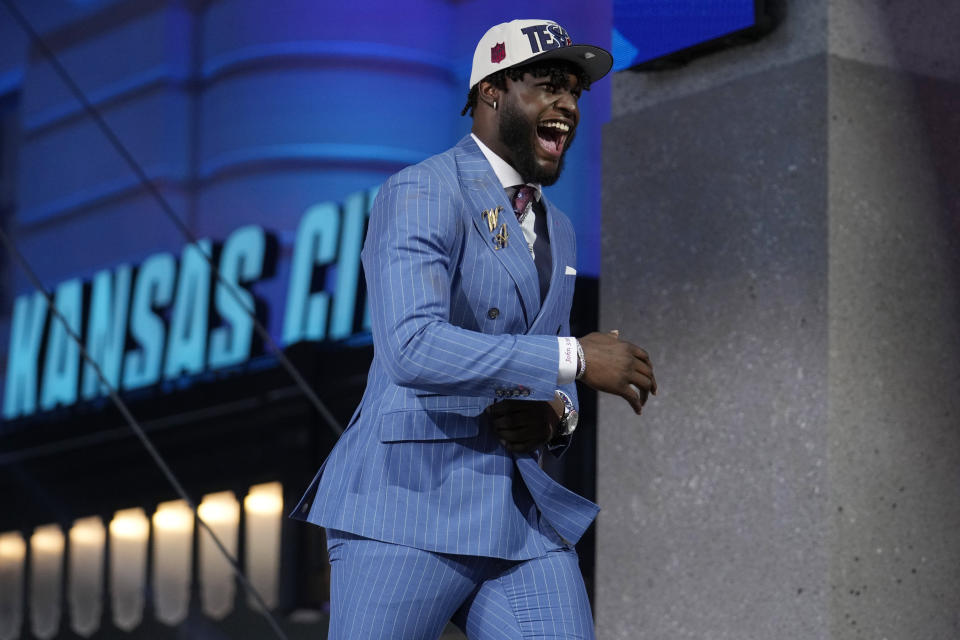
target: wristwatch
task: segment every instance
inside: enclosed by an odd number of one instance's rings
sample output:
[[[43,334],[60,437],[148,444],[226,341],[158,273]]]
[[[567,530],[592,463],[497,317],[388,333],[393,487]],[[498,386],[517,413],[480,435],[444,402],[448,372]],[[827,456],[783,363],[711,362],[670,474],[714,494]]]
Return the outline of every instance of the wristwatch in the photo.
[[[578,424],[579,415],[572,401],[568,395],[558,389],[557,393],[561,399],[564,405],[564,413],[559,422],[558,427],[558,436],[569,436],[574,432]]]

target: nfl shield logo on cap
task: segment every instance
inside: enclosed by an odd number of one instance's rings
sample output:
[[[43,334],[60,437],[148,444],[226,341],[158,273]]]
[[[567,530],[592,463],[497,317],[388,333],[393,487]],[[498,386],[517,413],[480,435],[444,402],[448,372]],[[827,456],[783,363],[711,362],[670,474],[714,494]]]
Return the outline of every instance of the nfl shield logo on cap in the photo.
[[[491,47],[491,62],[495,64],[502,62],[506,56],[505,49],[505,43],[501,42]]]

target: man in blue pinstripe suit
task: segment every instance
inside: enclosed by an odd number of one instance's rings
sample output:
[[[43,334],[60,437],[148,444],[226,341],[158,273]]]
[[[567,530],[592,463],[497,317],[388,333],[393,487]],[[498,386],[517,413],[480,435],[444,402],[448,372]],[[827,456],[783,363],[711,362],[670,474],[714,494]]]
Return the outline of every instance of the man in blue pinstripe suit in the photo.
[[[593,638],[592,618],[573,546],[593,520],[599,507],[555,483],[539,467],[542,454],[562,454],[576,425],[576,377],[595,389],[622,395],[637,413],[656,386],[648,354],[612,333],[570,338],[569,319],[575,276],[575,237],[569,220],[541,194],[541,186],[555,182],[579,119],[577,104],[581,91],[608,72],[613,60],[602,48],[573,44],[566,30],[550,20],[517,20],[490,28],[476,48],[467,107],[474,121],[472,132],[453,148],[389,178],[374,203],[362,258],[368,286],[375,352],[364,396],[347,428],[293,515],[326,528],[331,566],[331,639],[435,639],[451,618],[472,639]]]

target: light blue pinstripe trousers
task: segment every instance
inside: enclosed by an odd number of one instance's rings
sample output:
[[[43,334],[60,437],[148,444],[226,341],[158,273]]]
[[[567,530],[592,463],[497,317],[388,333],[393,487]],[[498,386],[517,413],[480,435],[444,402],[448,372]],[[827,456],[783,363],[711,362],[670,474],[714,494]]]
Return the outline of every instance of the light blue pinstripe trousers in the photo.
[[[516,561],[474,556],[436,553],[374,540],[335,530],[328,530],[328,549],[331,567],[331,621],[328,638],[332,640],[436,640],[450,619],[463,630],[470,640],[529,640],[533,639],[592,640],[594,636],[592,617],[575,550],[564,547],[530,560]]]

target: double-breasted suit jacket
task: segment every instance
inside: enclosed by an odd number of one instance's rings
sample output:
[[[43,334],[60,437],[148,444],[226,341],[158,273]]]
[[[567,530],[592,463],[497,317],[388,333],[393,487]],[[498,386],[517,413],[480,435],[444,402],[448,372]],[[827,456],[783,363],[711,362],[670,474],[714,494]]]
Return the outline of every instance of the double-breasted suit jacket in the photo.
[[[538,465],[539,454],[512,454],[501,445],[483,410],[503,397],[550,401],[558,387],[558,336],[568,335],[574,282],[575,238],[569,219],[545,199],[552,269],[548,293],[541,301],[537,270],[505,191],[474,140],[468,135],[451,149],[397,173],[384,184],[374,202],[362,255],[371,310],[374,356],[363,398],[348,426],[293,513],[293,517],[370,538],[432,551],[520,560],[539,556],[565,542],[576,542],[595,517],[598,506],[555,483]],[[575,384],[559,386],[576,402]]]

